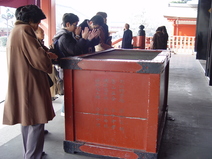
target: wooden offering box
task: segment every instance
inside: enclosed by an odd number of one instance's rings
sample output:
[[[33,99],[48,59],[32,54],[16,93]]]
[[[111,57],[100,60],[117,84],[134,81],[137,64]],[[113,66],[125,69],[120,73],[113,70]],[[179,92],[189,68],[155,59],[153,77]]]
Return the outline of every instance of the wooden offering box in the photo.
[[[62,59],[62,67],[64,70],[64,87],[65,91],[64,95],[65,103],[65,135],[64,148],[65,152],[72,153],[78,152],[116,158],[139,159],[157,158],[158,153],[167,114],[167,107],[168,85],[169,71],[170,51],[139,50],[111,49],[111,50],[99,52],[92,54],[87,54],[79,56],[69,57]]]

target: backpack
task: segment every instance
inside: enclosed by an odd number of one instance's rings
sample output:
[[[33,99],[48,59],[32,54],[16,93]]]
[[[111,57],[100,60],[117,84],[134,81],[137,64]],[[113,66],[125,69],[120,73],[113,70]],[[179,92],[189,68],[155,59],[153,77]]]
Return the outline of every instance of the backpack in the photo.
[[[58,56],[58,60],[59,60],[64,57],[65,57],[65,55],[61,50],[59,47],[59,43],[58,40],[60,39],[56,39],[50,46],[50,50],[49,51],[56,54]]]

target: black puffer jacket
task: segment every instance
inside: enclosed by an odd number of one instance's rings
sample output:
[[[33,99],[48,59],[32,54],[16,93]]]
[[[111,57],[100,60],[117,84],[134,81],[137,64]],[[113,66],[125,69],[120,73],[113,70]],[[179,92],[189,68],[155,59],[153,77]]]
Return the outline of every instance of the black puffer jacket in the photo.
[[[66,57],[69,56],[74,56],[83,54],[88,53],[84,50],[87,50],[86,43],[88,41],[82,38],[80,40],[76,40],[73,33],[68,31],[69,30],[63,29],[62,29],[54,36],[53,41],[56,41],[54,40],[59,39],[58,42],[60,50],[64,53]]]

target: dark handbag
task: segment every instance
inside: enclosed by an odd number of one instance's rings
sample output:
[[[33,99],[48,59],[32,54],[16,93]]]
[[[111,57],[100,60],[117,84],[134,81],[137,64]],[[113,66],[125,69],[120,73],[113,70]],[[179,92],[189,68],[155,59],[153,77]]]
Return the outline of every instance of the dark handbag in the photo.
[[[52,87],[54,84],[52,80],[48,74],[47,75],[50,87]]]

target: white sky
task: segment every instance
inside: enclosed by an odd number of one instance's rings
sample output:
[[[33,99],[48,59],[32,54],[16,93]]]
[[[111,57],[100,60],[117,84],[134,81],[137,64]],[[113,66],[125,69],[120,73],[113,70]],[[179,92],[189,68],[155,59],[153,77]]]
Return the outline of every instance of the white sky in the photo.
[[[168,1],[171,1],[169,0],[133,0],[127,1],[127,3],[122,0],[106,0],[108,1],[94,0],[87,1],[83,0],[79,1],[61,0],[56,0],[56,4],[62,5],[76,9],[77,10],[71,10],[68,12],[72,12],[80,17],[80,21],[83,21],[84,19],[83,15],[87,16],[88,20],[98,12],[98,11],[102,11],[107,13],[108,15],[108,24],[112,22],[126,22],[127,19],[132,18],[135,14],[143,11],[146,10],[146,15],[147,13],[150,18],[154,17],[155,19],[162,18],[163,18],[164,8],[168,6]],[[67,10],[63,9],[65,10],[60,11],[65,13]]]
[[[152,30],[155,31],[158,26],[162,25],[166,25],[169,32],[169,28],[171,28],[171,24],[169,24],[164,16],[170,8],[168,10],[168,3],[172,0],[130,0],[126,2],[122,0],[109,0],[105,1],[97,0],[81,0],[77,1],[71,0],[55,0],[57,6],[56,13],[56,22],[61,25],[62,19],[62,15],[65,13],[72,13],[77,14],[80,20],[79,24],[85,19],[89,19],[94,16],[97,12],[101,11],[106,12],[108,16],[107,21],[110,31],[119,31],[117,30],[113,30],[114,26],[118,26],[122,32],[125,23],[129,23],[132,31],[137,32],[138,28],[141,24],[145,25],[145,29],[147,32],[152,34]],[[198,0],[194,0],[191,2],[196,1]],[[2,21],[1,17],[0,21]]]
[[[108,16],[107,21],[110,31],[123,31],[124,23],[129,23],[131,30],[137,32],[138,28],[141,24],[145,25],[146,29],[150,28],[154,28],[153,30],[157,28],[157,26],[166,25],[167,20],[163,17],[165,9],[168,5],[169,0],[131,0],[126,3],[122,0],[109,0],[105,1],[97,0],[82,0],[78,1],[70,0],[55,0],[57,8],[56,11],[56,19],[57,25],[60,25],[62,21],[62,17],[64,13],[72,13],[77,14],[80,20],[79,24],[85,19],[89,19],[94,16],[97,12],[101,11],[106,12]],[[2,8],[2,13],[4,13],[6,8]],[[0,17],[0,22],[4,20]],[[114,29],[114,27],[118,27],[120,29]],[[142,14],[143,12],[144,16],[141,16]],[[147,23],[143,23],[144,20]]]

